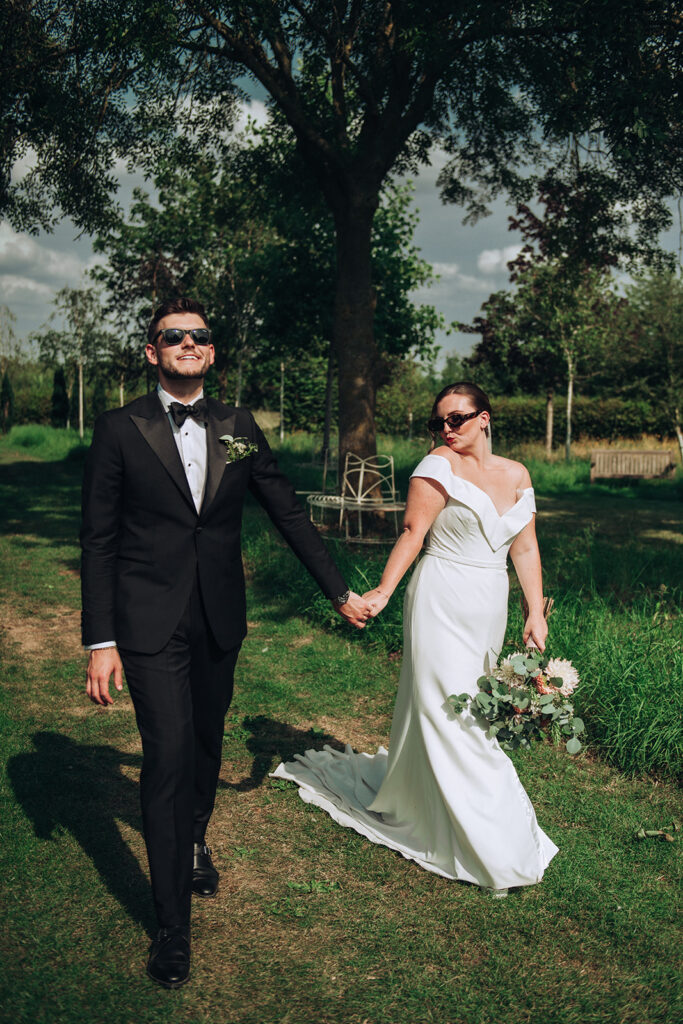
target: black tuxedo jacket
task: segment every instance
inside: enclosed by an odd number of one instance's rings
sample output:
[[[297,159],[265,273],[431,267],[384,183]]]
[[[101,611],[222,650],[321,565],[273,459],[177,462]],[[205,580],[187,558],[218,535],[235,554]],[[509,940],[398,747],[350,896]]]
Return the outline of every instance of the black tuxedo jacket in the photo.
[[[292,485],[279,470],[264,436],[247,409],[229,407],[213,399],[208,399],[207,476],[201,512],[197,513],[167,415],[156,391],[97,418],[83,483],[82,557],[82,635],[85,646],[112,640],[125,649],[152,654],[165,647],[184,610],[197,574],[207,617],[218,645],[226,650],[239,644],[246,633],[246,607],[240,538],[243,503],[248,489],[262,504],[282,535],[329,599],[344,593],[347,585],[295,495]],[[247,438],[259,447],[256,454],[227,465],[226,447],[218,439],[225,434]]]

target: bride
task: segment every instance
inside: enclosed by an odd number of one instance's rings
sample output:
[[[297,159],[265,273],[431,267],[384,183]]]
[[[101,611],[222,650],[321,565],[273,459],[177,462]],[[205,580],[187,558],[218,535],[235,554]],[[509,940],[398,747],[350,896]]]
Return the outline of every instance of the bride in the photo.
[[[509,552],[529,607],[522,640],[544,650],[547,626],[543,613],[541,566],[534,524],[535,503],[529,474],[522,464],[490,454],[487,440],[492,409],[485,393],[471,382],[451,384],[436,397],[428,426],[433,438],[442,440],[414,469],[409,489],[403,531],[390,555],[378,586],[364,596],[377,616],[428,539],[405,595],[403,660],[388,752],[381,747],[376,755],[356,754],[349,745],[343,753],[330,747],[296,756],[296,761],[279,765],[273,775],[297,782],[301,798],[326,810],[336,821],[440,875],[473,883],[500,896],[509,888],[537,883],[558,849],[538,826],[532,806],[509,758],[469,712],[454,717],[446,700],[451,693],[477,693],[477,679],[493,666],[503,644],[507,618],[508,582],[505,560]]]

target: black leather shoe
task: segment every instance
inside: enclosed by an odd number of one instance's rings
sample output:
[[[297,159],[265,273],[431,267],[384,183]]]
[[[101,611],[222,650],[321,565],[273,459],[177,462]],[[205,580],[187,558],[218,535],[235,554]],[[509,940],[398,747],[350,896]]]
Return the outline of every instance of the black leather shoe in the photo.
[[[190,926],[176,926],[160,929],[152,945],[147,966],[147,973],[154,981],[167,988],[172,989],[180,987],[188,980],[190,972]]]
[[[192,886],[192,892],[196,895],[207,898],[214,897],[218,891],[219,875],[212,862],[210,848],[206,845],[194,843],[194,852]]]

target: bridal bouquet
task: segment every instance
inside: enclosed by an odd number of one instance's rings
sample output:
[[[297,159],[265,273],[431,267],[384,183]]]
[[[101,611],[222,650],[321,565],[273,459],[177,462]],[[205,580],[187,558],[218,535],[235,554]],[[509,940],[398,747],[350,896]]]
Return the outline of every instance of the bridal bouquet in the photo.
[[[582,746],[578,736],[584,732],[584,723],[575,713],[570,697],[580,682],[578,674],[570,661],[562,659],[549,659],[536,650],[516,653],[499,660],[490,673],[478,679],[479,692],[473,697],[467,694],[451,695],[447,702],[457,715],[469,709],[487,728],[487,736],[496,737],[503,749],[513,750],[520,746],[528,748],[533,740],[549,734],[553,741],[564,740],[569,754],[578,753]]]

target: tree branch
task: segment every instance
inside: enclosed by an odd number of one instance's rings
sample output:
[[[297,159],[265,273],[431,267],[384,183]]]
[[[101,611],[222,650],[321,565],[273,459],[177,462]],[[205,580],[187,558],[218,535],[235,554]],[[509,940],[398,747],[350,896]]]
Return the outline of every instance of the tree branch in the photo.
[[[242,19],[249,34],[246,39],[208,10],[200,3],[193,3],[192,7],[207,26],[211,27],[225,42],[225,47],[218,47],[205,43],[194,43],[185,38],[178,38],[176,42],[179,48],[199,52],[210,52],[215,56],[240,64],[252,73],[268,91],[284,114],[299,140],[305,144],[312,158],[322,168],[341,170],[341,162],[339,156],[325,137],[320,125],[303,109],[297,86],[291,73],[291,60],[288,74],[285,70],[286,56],[290,52],[283,40],[280,52],[281,66],[273,67],[259,41],[251,30],[251,26],[246,16]]]

